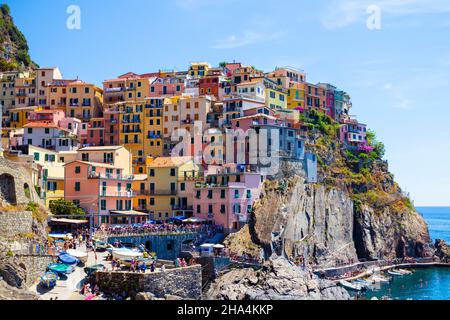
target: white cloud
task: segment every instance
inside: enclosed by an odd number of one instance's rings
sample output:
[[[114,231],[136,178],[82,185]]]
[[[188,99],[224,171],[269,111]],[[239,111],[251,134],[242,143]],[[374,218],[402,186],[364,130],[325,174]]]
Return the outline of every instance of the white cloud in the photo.
[[[218,41],[212,48],[219,49],[231,49],[259,43],[263,42],[267,42],[278,39],[282,37],[284,33],[282,32],[278,32],[268,33],[251,31],[247,31],[240,35],[230,35],[223,39]]]
[[[380,6],[382,17],[386,15],[393,16],[404,16],[416,14],[446,13],[450,12],[450,1],[446,0],[336,0],[328,5],[327,6],[321,15],[321,22],[324,27],[330,29],[335,29],[345,27],[357,22],[363,23],[369,16],[367,12],[367,8],[372,5]]]

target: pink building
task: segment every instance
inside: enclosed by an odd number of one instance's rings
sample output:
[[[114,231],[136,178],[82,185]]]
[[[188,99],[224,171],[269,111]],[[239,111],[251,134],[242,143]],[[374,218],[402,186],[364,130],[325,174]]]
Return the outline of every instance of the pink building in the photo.
[[[343,143],[346,148],[353,150],[357,150],[363,148],[367,143],[366,137],[367,133],[367,125],[359,123],[356,119],[343,120],[344,121],[340,128],[340,139],[341,143]]]
[[[260,196],[262,182],[263,178],[259,173],[247,172],[239,167],[226,166],[228,167],[211,168],[214,172],[206,173],[205,182],[196,184],[195,189],[194,206],[194,216],[200,218],[207,220],[214,224],[222,226],[227,232],[234,232],[238,230],[247,223],[254,203]]]
[[[105,145],[105,118],[91,118],[89,122],[85,124],[85,129],[81,137],[81,142],[83,146],[101,146]]]
[[[150,84],[150,90],[149,97],[160,97],[169,96],[182,95],[185,89],[185,83],[183,78],[179,77],[158,77],[154,82]]]

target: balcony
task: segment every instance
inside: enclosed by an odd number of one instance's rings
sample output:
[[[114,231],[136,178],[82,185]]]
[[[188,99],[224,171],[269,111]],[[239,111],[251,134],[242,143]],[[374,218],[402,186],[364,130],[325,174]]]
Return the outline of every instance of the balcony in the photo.
[[[102,197],[116,197],[131,198],[135,197],[135,193],[134,192],[130,190],[131,191],[123,191],[125,192],[120,191],[112,192],[113,191],[104,192],[100,192],[99,196]]]
[[[176,204],[177,205],[172,205],[172,209],[174,210],[187,211],[193,211],[193,206],[184,205],[180,205]]]
[[[149,134],[148,136],[147,134],[147,139],[158,139],[162,138],[162,135],[160,134]]]
[[[113,93],[120,92],[124,91],[124,88],[123,87],[119,87],[117,88],[107,88],[105,89],[105,93]]]
[[[89,172],[88,174],[88,178],[91,179],[95,179],[112,180],[129,181],[133,181],[134,179],[134,175],[129,175],[105,174],[94,172]]]

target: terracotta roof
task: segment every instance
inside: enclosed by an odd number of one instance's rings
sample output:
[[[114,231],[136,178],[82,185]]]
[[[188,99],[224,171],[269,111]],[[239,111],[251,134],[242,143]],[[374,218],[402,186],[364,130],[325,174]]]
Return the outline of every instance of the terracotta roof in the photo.
[[[64,166],[71,164],[77,162],[75,163],[80,163],[96,167],[103,168],[116,168],[115,166],[108,164],[102,163],[90,162],[78,160],[77,160],[70,162],[63,165]]]
[[[52,122],[37,121],[35,122],[31,122],[23,126],[25,128],[60,128],[56,124]]]
[[[194,159],[193,158],[188,156],[184,157],[161,157],[157,158],[150,163],[149,167],[152,168],[163,168],[174,167],[178,167]]]

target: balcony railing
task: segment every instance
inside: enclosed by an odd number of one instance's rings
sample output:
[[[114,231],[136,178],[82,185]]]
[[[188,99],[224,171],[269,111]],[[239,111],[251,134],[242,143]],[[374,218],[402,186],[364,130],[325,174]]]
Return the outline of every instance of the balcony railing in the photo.
[[[135,197],[135,195],[133,191],[126,191],[122,192],[116,191],[117,192],[108,191],[106,192],[100,192],[100,197],[118,197],[131,198]]]

